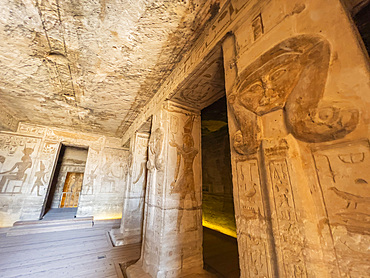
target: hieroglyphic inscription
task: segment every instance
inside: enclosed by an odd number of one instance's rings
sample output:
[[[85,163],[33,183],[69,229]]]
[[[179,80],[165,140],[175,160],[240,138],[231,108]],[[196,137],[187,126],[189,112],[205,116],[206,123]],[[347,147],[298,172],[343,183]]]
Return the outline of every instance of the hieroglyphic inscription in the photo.
[[[304,246],[303,239],[299,230],[292,189],[287,161],[284,159],[276,159],[269,162],[268,167],[270,175],[271,185],[271,191],[273,195],[274,204],[274,208],[276,212],[276,218],[278,233],[274,234],[275,240],[279,242],[277,244],[283,263],[286,277],[307,277],[306,267],[303,252]]]
[[[29,135],[42,136],[45,134],[46,128],[44,127],[33,125],[28,124],[24,123],[20,123],[18,128],[18,132],[21,133],[27,134]]]
[[[261,186],[258,167],[258,161],[256,160],[240,161],[236,162],[236,166],[238,185],[239,202],[237,203],[239,207],[237,217],[237,226],[239,233],[239,250],[243,250],[242,252],[241,268],[246,270],[247,277],[269,277],[271,273],[270,270],[271,266],[269,261],[266,224],[264,219],[265,215],[262,198]]]
[[[339,271],[343,277],[361,277],[365,273],[369,273],[369,268],[370,254],[364,250],[370,250],[370,193],[369,195],[370,179],[369,166],[370,160],[369,143],[366,139],[362,141],[339,144],[328,147],[319,147],[313,150],[315,164],[328,218],[335,250],[337,256]]]
[[[263,28],[262,17],[260,13],[256,18],[254,18],[252,22],[253,36],[254,40],[256,40],[262,36],[263,34]]]

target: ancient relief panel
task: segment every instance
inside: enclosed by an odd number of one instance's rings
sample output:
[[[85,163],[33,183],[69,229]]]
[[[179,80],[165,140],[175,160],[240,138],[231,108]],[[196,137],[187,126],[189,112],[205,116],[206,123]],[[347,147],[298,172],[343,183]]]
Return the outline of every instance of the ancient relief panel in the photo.
[[[263,206],[261,186],[259,172],[259,168],[257,158],[250,160],[241,160],[236,162],[236,174],[238,198],[238,213],[236,217],[237,221],[238,233],[239,252],[241,257],[241,268],[245,270],[246,277],[271,277],[271,267],[268,246],[268,239],[265,218],[265,210]]]
[[[45,136],[46,128],[44,127],[20,122],[18,128],[18,133],[19,133],[36,136],[41,137]]]
[[[36,161],[36,169],[33,175],[34,177],[32,181],[32,187],[29,195],[43,196],[46,192],[51,181],[52,176],[51,176],[54,164],[56,161],[56,157],[58,150],[59,144],[56,142],[46,141],[42,143],[41,150]]]
[[[163,196],[163,188],[165,164],[164,157],[164,148],[165,132],[162,124],[164,124],[161,111],[157,111],[159,112],[153,116],[153,122],[148,144],[148,154],[147,168],[148,172],[147,177],[147,181],[145,197],[144,214],[142,255],[141,257],[143,269],[148,272],[152,273],[156,272],[157,267],[160,254],[159,249],[161,241],[160,236],[163,224],[162,217],[161,218],[162,212],[161,208]]]
[[[148,147],[148,157],[147,168],[149,171],[148,185],[150,186],[148,201],[150,204],[160,206],[162,205],[164,188],[164,172],[165,168],[164,155],[164,146],[165,134],[162,121],[159,121],[158,125],[153,129],[149,140]]]
[[[143,187],[145,186],[146,182],[147,163],[148,159],[148,142],[149,140],[148,135],[142,134],[144,135],[138,134],[136,138],[136,142],[134,154],[134,159],[135,161],[133,166],[132,179],[132,184],[130,184],[131,188],[130,187],[130,192],[138,194],[142,194]]]
[[[370,174],[369,169],[370,161],[369,140],[338,144],[313,148],[313,154],[319,182],[322,191],[325,208],[329,222],[337,260],[337,264],[341,277],[366,277],[370,270],[369,264],[370,260],[370,241]]]
[[[94,192],[96,192],[96,187],[100,182],[100,177],[99,173],[101,162],[101,150],[92,148],[89,148],[88,153],[87,161],[86,162],[84,178],[82,190],[81,194],[86,195],[94,195]]]
[[[123,192],[126,184],[126,180],[130,166],[127,160],[127,151],[121,149],[105,148],[103,151],[103,158],[101,167],[100,171],[101,175],[100,193],[116,193]]]
[[[170,116],[174,119],[177,118],[177,120],[172,120],[171,123],[170,130],[172,139],[169,141],[169,145],[176,150],[176,164],[174,172],[174,177],[170,185],[170,194],[178,196],[178,212],[176,229],[180,232],[181,226],[188,224],[187,230],[197,230],[200,219],[197,219],[199,216],[197,212],[193,212],[191,217],[196,219],[190,219],[190,221],[183,221],[184,211],[197,209],[200,205],[200,200],[201,184],[197,179],[194,172],[194,161],[199,152],[199,145],[195,143],[193,132],[193,127],[196,115],[173,114]],[[172,124],[180,122],[181,131]],[[188,200],[187,205],[184,203]]]
[[[31,174],[34,166],[35,168],[35,160],[40,144],[41,139],[30,137],[5,134],[0,134],[0,194],[9,195],[25,193],[27,191],[32,178]]]
[[[0,129],[15,131],[17,129],[17,125],[19,121],[12,115],[5,110],[7,109],[0,105],[0,108],[2,112],[0,114]]]
[[[273,215],[275,215],[274,220],[274,237],[277,250],[277,255],[283,263],[284,271],[286,277],[307,277],[307,273],[304,252],[304,237],[299,224],[295,207],[293,191],[290,173],[287,160],[283,158],[273,159],[268,161],[268,169],[270,184],[270,188],[269,189],[272,194],[273,202]]]
[[[232,136],[232,142],[236,151],[240,154],[246,155],[255,153],[258,147],[258,141],[259,129],[257,125],[258,118],[268,113],[281,109],[285,112],[284,120],[289,132],[299,139],[306,142],[323,142],[341,138],[354,130],[358,123],[359,115],[358,110],[347,103],[343,102],[329,103],[322,100],[324,95],[326,82],[328,74],[330,57],[330,44],[322,37],[311,35],[302,35],[290,38],[280,43],[259,57],[257,61],[252,64],[240,73],[231,92],[227,92],[230,105],[236,121],[237,130]],[[308,84],[305,80],[313,80]]]
[[[206,107],[211,104],[224,95],[223,72],[223,67],[221,50],[220,48],[216,48],[204,64],[203,63],[178,91],[172,99],[187,106],[190,106],[199,109]]]

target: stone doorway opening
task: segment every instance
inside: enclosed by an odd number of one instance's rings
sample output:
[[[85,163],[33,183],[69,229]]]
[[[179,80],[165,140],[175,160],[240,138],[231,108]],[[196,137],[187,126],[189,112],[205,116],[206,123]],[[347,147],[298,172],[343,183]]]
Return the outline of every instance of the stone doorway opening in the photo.
[[[227,107],[226,96],[224,96],[201,111],[201,129],[202,167],[202,212],[203,234],[203,250],[204,266],[207,270],[215,273],[222,277],[240,277],[237,240],[236,235],[235,212],[234,208],[231,164],[229,135],[228,130]]]
[[[44,205],[44,210],[41,215],[41,218],[50,217],[59,219],[75,217],[78,208],[78,204],[83,187],[83,180],[84,174],[88,151],[88,148],[82,147],[72,146],[61,144],[60,151],[57,160],[52,182],[47,192],[49,192],[45,198]],[[90,190],[87,187],[85,191]]]
[[[235,218],[231,172],[231,161],[228,128],[228,122],[223,51],[220,43],[197,65],[192,73],[182,84],[171,100],[181,105],[200,112],[201,116],[201,156],[202,164],[201,168],[202,176],[202,196],[203,250],[203,263],[205,269],[215,273],[220,277],[240,277],[238,253],[238,246],[236,237]]]

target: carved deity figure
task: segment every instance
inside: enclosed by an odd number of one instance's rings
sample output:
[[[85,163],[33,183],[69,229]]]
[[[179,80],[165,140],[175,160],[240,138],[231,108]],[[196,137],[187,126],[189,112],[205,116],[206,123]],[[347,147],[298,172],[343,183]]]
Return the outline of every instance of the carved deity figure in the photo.
[[[40,170],[35,173],[36,180],[32,188],[31,193],[31,195],[36,187],[37,187],[37,196],[42,196],[42,194],[40,194],[40,187],[45,185],[43,184],[46,183],[45,176],[46,176],[46,172],[45,170],[46,168],[42,161],[40,161]]]
[[[87,175],[87,180],[89,181],[85,184],[84,185],[85,190],[85,194],[88,194],[90,190],[92,195],[93,193],[94,195],[94,184],[95,180],[97,177],[96,171],[98,167],[97,165],[94,169],[90,171],[90,175]]]
[[[259,129],[257,123],[257,117],[282,108],[285,113],[285,123],[289,131],[298,139],[308,142],[322,142],[342,138],[347,134],[354,130],[358,122],[359,114],[357,110],[340,105],[325,105],[321,100],[324,93],[329,68],[330,56],[329,42],[318,36],[301,35],[296,37],[290,38],[280,43],[264,54],[256,61],[239,75],[231,92],[228,96],[228,100],[232,108],[238,125],[238,129],[233,136],[233,145],[236,152],[243,155],[255,153],[259,145],[257,136]]]
[[[164,166],[164,161],[162,155],[164,143],[164,133],[163,129],[159,127],[152,133],[149,142],[149,154],[147,166],[147,169],[152,170],[156,169],[160,171],[163,170]]]
[[[0,181],[0,193],[3,193],[3,188],[5,185],[7,181],[16,180],[23,180],[25,176],[25,172],[27,169],[32,167],[32,160],[30,156],[33,152],[34,150],[30,148],[25,147],[23,150],[24,156],[20,159],[23,161],[15,163],[13,167],[9,170],[4,172],[1,172],[0,175],[3,175]]]
[[[180,193],[180,206],[179,213],[177,221],[177,228],[179,231],[182,217],[185,198],[189,193],[192,203],[193,207],[197,206],[197,201],[195,195],[195,186],[193,168],[193,163],[196,156],[199,152],[194,147],[194,142],[192,134],[192,129],[193,125],[194,117],[189,117],[184,126],[183,139],[183,144],[184,145],[180,146],[172,140],[168,143],[173,147],[176,147],[177,151],[177,161],[174,180],[171,184],[171,193]],[[183,162],[183,166],[181,174],[179,175],[180,166],[181,162],[181,157]]]

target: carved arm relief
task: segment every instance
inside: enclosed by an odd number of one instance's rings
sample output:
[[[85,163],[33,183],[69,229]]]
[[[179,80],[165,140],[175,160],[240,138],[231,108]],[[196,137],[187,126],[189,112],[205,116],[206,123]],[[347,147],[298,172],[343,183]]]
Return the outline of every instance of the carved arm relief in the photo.
[[[325,91],[325,87],[328,74],[330,58],[330,50],[329,43],[321,37],[310,35],[303,35],[291,38],[280,43],[262,55],[236,78],[235,84],[229,94],[228,99],[238,125],[238,130],[233,137],[233,145],[236,152],[243,155],[256,153],[259,143],[257,139],[258,131],[257,118],[263,115],[279,109],[283,109],[287,128],[296,138],[308,142],[323,142],[342,138],[354,130],[357,125],[359,118],[358,110],[346,107],[342,105],[323,104],[322,99]]]

